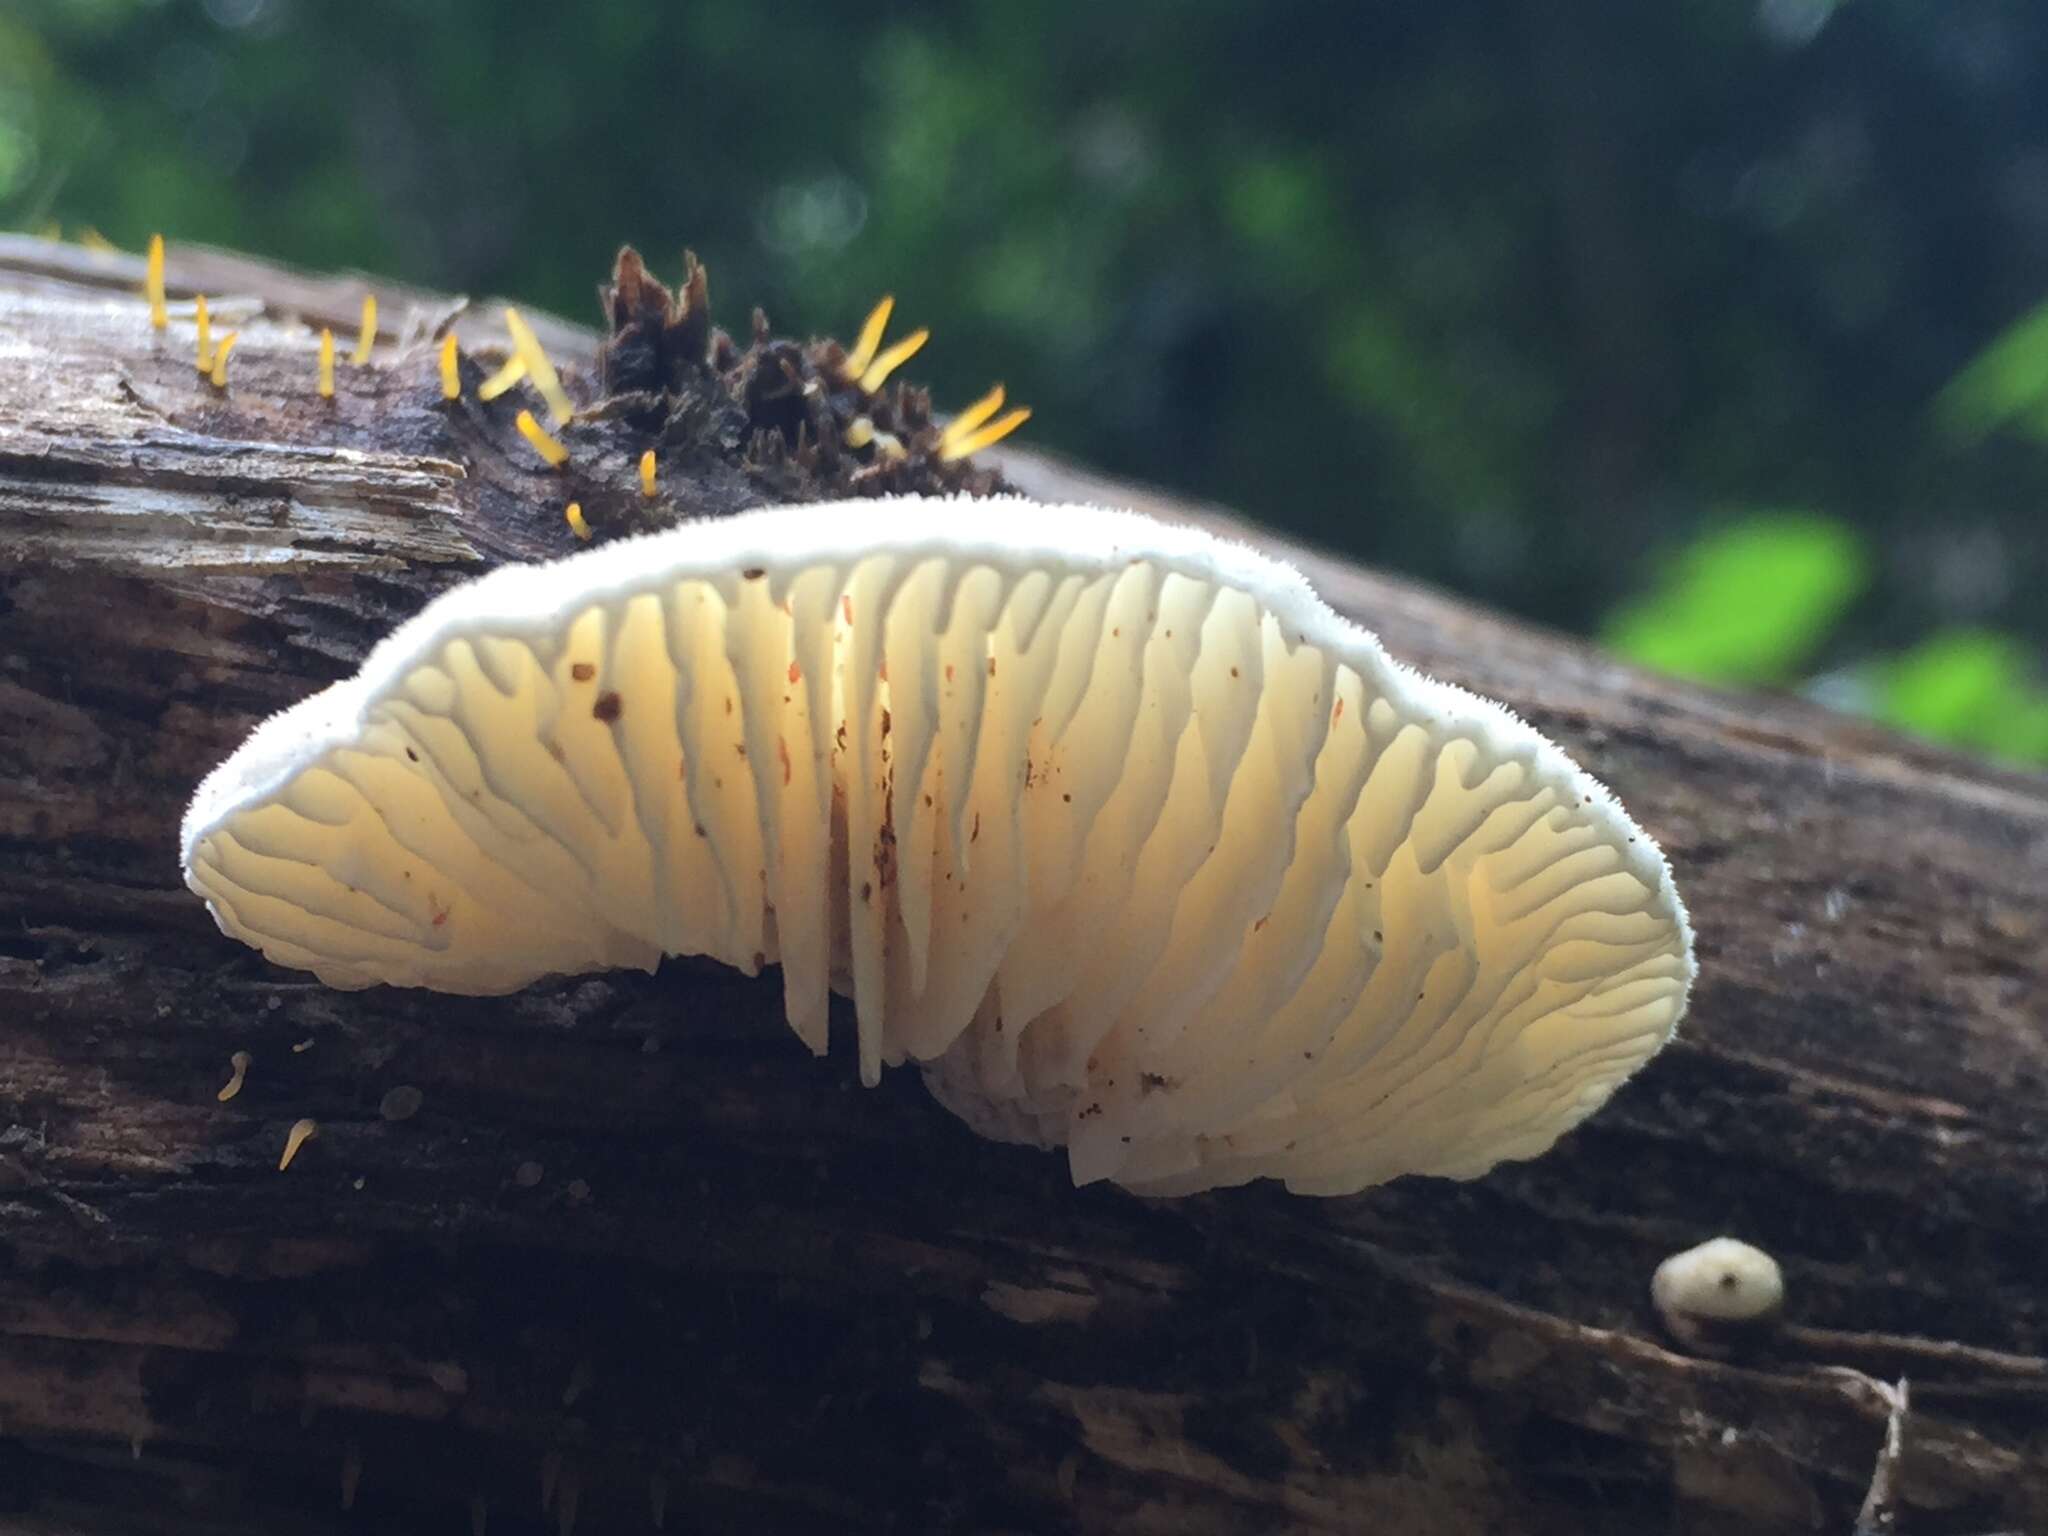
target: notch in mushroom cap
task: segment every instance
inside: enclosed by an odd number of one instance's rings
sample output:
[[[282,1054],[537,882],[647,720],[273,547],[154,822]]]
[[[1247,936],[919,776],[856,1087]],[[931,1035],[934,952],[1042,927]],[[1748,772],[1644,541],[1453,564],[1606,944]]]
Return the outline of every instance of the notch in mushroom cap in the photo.
[[[983,1134],[1067,1149],[1074,1177],[1170,1194],[1275,1175],[1300,1192],[1345,1193],[1412,1171],[1466,1178],[1545,1149],[1659,1048],[1681,1017],[1693,971],[1690,928],[1663,857],[1603,788],[1506,709],[1402,668],[1284,566],[1193,529],[1096,508],[913,498],[760,511],[614,544],[543,567],[507,567],[447,594],[378,646],[359,674],[270,720],[200,786],[182,830],[184,872],[224,930],[339,987],[388,983],[497,994],[541,978],[703,953],[751,972],[779,961],[791,1028],[822,1053],[831,991],[853,997],[861,1075],[915,1059],[940,1100]]]

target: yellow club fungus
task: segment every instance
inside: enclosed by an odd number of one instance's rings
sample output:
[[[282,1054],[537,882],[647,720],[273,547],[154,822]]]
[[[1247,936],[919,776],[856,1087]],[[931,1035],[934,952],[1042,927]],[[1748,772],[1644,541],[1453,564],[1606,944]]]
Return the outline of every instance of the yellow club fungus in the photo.
[[[460,379],[457,337],[451,332],[445,336],[440,349],[439,364],[443,398],[451,401],[460,398]]]
[[[885,296],[877,303],[864,322],[853,350],[846,357],[842,365],[843,376],[850,382],[858,381],[875,356],[893,309],[893,296]]]
[[[900,461],[908,457],[908,451],[899,437],[892,433],[877,430],[874,434],[873,440],[877,458],[884,462],[891,463]]]
[[[573,1366],[562,1395],[563,1407],[572,1407],[589,1390],[595,1379],[592,1364],[586,1356],[578,1359]]]
[[[524,359],[516,354],[483,381],[478,390],[479,399],[488,402],[494,400],[508,391],[526,376],[527,366]]]
[[[858,416],[848,423],[841,438],[847,447],[857,449],[868,446],[875,439],[875,428],[871,419],[865,416]]]
[[[650,449],[643,452],[639,462],[639,474],[642,496],[651,499],[656,495],[656,457],[654,451]]]
[[[547,1512],[552,1508],[562,1464],[561,1453],[557,1450],[550,1450],[543,1454],[540,1470],[540,1500],[542,1512]]]
[[[209,373],[210,382],[217,390],[226,388],[229,357],[238,339],[239,332],[229,332],[222,339],[215,351]]]
[[[942,436],[939,456],[942,462],[953,462],[967,457],[1002,440],[1024,424],[1032,416],[1029,407],[1017,407],[979,429],[956,436],[954,430],[957,423],[950,425]]]
[[[569,459],[568,449],[557,439],[542,428],[529,410],[522,409],[518,414],[515,423],[518,430],[550,466],[559,467]]]
[[[878,392],[893,372],[917,353],[929,339],[929,329],[921,328],[884,350],[868,366],[860,377],[859,384],[863,392],[870,394]]]
[[[51,242],[62,241],[62,227],[60,222],[52,220],[43,222],[35,231],[36,237]]]
[[[303,1145],[318,1136],[318,1123],[310,1118],[302,1118],[293,1124],[288,1133],[286,1141],[278,1166],[279,1172],[286,1171]]]
[[[986,393],[956,413],[943,431],[940,440],[941,449],[972,433],[1002,408],[1006,397],[1005,387],[998,382]]]
[[[119,247],[105,237],[93,226],[84,226],[79,232],[78,243],[86,249],[96,254],[106,255],[118,252]]]
[[[322,398],[333,399],[335,391],[335,351],[334,338],[331,329],[323,328],[320,334],[318,374],[318,392]]]
[[[368,363],[371,357],[377,334],[378,324],[377,300],[374,294],[366,294],[362,303],[358,340],[350,358],[351,364],[360,365]]]
[[[556,371],[533,331],[516,309],[507,306],[504,312],[505,324],[513,339],[517,355],[523,360],[528,376],[547,404],[556,427],[566,425],[574,416],[573,405],[562,386]]]
[[[210,373],[212,365],[212,344],[210,318],[206,297],[201,293],[195,297],[196,351],[196,369],[203,374]]]
[[[574,1465],[564,1467],[561,1474],[556,1500],[557,1536],[572,1536],[576,1525],[580,1495],[580,1472]]]
[[[568,505],[565,514],[566,523],[579,540],[588,542],[592,536],[592,531],[584,516],[579,502],[572,501]]]
[[[239,1050],[230,1055],[231,1075],[227,1082],[217,1093],[217,1101],[225,1103],[237,1096],[244,1085],[246,1073],[253,1059],[248,1051]]]
[[[165,260],[165,246],[162,234],[153,234],[148,249],[146,279],[146,292],[150,308],[150,324],[158,331],[166,330],[168,322],[164,274]]]

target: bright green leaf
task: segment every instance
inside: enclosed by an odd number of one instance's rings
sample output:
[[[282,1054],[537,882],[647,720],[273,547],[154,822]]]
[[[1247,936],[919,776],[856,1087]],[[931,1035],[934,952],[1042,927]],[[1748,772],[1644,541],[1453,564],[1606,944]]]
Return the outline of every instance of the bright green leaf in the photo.
[[[2048,303],[2030,311],[1997,337],[1945,386],[1934,402],[1935,421],[1945,434],[1960,443],[1974,443],[2009,422],[2032,436],[2048,437]]]
[[[1876,665],[1879,715],[1887,722],[1917,734],[2020,761],[2048,762],[2048,690],[2038,685],[2033,658],[2026,647],[2012,636],[1984,630],[1957,629],[1941,632],[1902,655]]]
[[[1807,513],[1756,513],[1709,533],[1684,551],[1653,592],[1611,613],[1602,631],[1606,645],[1631,659],[1671,673],[1714,682],[1769,684],[1787,682],[1824,640],[1870,579],[1872,562],[1862,539],[1843,523]]]

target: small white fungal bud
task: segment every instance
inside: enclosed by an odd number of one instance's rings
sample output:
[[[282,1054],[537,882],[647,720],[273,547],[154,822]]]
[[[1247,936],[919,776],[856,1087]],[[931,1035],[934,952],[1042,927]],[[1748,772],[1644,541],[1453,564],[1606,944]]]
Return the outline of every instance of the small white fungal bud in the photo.
[[[352,1509],[359,1485],[362,1467],[361,1451],[357,1443],[352,1440],[346,1443],[340,1476],[340,1502],[343,1512]]]
[[[1698,1354],[1722,1356],[1744,1342],[1764,1336],[1774,1329],[1783,1309],[1784,1285],[1779,1265],[1768,1253],[1731,1237],[1721,1236],[1669,1257],[1658,1266],[1651,1281],[1651,1298],[1665,1326],[1675,1340]]]

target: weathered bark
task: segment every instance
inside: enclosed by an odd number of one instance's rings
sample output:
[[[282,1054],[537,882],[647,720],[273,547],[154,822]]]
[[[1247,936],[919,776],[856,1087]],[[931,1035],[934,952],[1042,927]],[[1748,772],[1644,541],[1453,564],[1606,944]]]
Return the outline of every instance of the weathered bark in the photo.
[[[1058,1159],[976,1141],[903,1073],[864,1093],[846,1055],[813,1062],[780,1023],[780,987],[697,965],[541,986],[507,1000],[327,991],[222,937],[176,879],[175,828],[193,784],[261,716],[349,669],[378,634],[446,584],[498,560],[569,549],[561,503],[577,493],[602,531],[637,513],[624,452],[583,458],[566,482],[507,451],[506,413],[440,404],[431,348],[392,349],[321,402],[296,311],[352,327],[356,292],[240,262],[231,287],[255,298],[223,397],[143,321],[137,263],[0,239],[0,1435],[0,1528],[457,1531],[481,1499],[493,1529],[645,1529],[659,1487],[674,1529],[1229,1532],[1260,1529],[1589,1532],[1851,1529],[1885,1439],[1889,1380],[1913,1387],[1889,1492],[1909,1533],[2048,1526],[2048,789],[1794,703],[1728,697],[1640,675],[1580,646],[1283,543],[1251,526],[1019,452],[1000,461],[1023,489],[1201,518],[1301,562],[1327,598],[1421,668],[1507,700],[1602,775],[1669,851],[1699,927],[1702,976],[1682,1038],[1556,1152],[1467,1185],[1412,1180],[1353,1199],[1314,1202],[1263,1188],[1170,1203],[1070,1187]],[[1799,1328],[1735,1364],[1693,1359],[1661,1342],[1645,1305],[1648,1273],[1663,1254],[1726,1229],[1783,1261]],[[671,484],[672,509],[723,511],[764,495],[744,467],[708,460]],[[547,337],[575,373],[596,339],[563,325]],[[301,1116],[321,1129],[285,1174],[277,1156]],[[234,1050],[254,1056],[239,1096],[217,1102]],[[424,1094],[410,1119],[379,1112],[398,1085]]]

